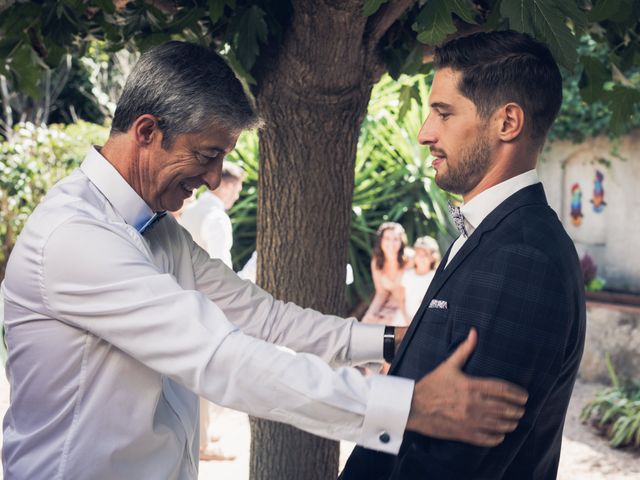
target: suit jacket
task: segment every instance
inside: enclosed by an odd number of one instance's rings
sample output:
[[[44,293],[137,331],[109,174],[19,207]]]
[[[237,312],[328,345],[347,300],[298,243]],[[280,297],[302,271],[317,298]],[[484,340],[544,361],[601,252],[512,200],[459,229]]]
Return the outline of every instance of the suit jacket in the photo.
[[[458,442],[440,440],[406,431],[398,456],[393,456],[358,447],[349,459],[341,476],[342,480],[479,479],[556,479],[564,419],[583,350],[585,330],[585,305],[583,281],[575,248],[556,215],[548,205],[541,183],[522,189],[508,198],[483,220],[445,270],[447,257],[443,260],[407,333],[390,370],[391,374],[418,380],[446,359],[474,326],[478,331],[478,345],[464,369],[470,375],[501,378],[522,386],[530,392],[526,412],[515,431],[507,435],[503,443],[493,448],[476,447]],[[448,308],[434,308],[435,304],[444,302]]]

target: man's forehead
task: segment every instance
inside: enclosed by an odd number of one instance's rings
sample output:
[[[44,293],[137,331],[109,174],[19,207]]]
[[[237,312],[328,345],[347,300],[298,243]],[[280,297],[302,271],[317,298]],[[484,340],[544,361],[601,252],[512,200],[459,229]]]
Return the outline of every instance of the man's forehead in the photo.
[[[212,150],[219,150],[228,151],[233,149],[241,132],[237,130],[213,126],[201,132],[188,135],[188,142],[193,145],[201,149]]]
[[[432,85],[429,98],[429,102],[432,108],[438,108],[456,106],[462,104],[471,103],[473,106],[473,102],[462,94],[458,87],[462,72],[451,69],[447,67],[436,71]]]

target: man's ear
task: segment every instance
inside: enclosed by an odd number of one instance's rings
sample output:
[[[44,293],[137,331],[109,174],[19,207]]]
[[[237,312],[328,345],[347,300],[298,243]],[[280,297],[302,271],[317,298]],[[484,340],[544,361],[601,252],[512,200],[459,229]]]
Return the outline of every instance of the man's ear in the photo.
[[[496,112],[496,119],[499,139],[504,142],[511,142],[517,139],[522,133],[524,129],[525,119],[524,112],[521,106],[516,103],[510,102],[499,108]]]
[[[151,145],[155,142],[161,142],[162,138],[162,133],[159,128],[158,119],[154,116],[150,114],[144,114],[135,119],[131,129],[137,144],[141,147],[147,147]]]

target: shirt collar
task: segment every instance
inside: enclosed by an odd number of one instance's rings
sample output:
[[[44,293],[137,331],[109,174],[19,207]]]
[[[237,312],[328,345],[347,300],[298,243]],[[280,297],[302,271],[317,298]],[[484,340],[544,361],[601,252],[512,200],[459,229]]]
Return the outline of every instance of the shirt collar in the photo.
[[[91,147],[88,152],[80,168],[88,178],[106,198],[116,211],[124,220],[128,224],[139,230],[150,220],[154,213],[153,211],[125,180],[110,162],[98,151],[98,147]]]
[[[465,225],[470,236],[473,232],[488,215],[505,200],[516,192],[533,184],[539,183],[539,180],[536,169],[531,170],[504,181],[480,193],[467,203],[463,204],[460,209],[465,218]]]

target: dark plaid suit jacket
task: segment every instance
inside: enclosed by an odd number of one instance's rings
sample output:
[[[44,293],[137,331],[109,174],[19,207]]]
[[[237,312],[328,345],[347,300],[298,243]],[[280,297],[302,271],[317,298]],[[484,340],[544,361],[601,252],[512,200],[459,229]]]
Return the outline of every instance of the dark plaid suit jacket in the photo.
[[[438,440],[411,432],[405,434],[399,454],[395,456],[356,447],[341,476],[341,480],[484,479],[556,479],[564,419],[583,349],[585,329],[585,305],[583,281],[575,248],[555,214],[548,205],[540,183],[514,193],[484,219],[445,270],[446,256],[432,282],[391,367],[390,374],[418,380],[444,360],[467,335],[472,325],[478,329],[478,345],[464,369],[468,374],[501,378],[522,386],[530,392],[526,412],[517,429],[495,448],[476,447],[458,442]],[[448,309],[428,308],[432,299],[447,301]]]

